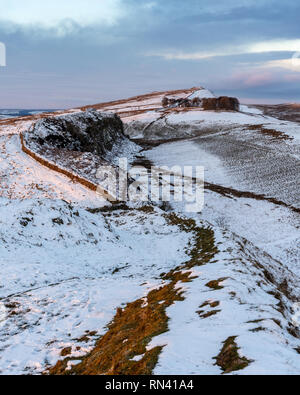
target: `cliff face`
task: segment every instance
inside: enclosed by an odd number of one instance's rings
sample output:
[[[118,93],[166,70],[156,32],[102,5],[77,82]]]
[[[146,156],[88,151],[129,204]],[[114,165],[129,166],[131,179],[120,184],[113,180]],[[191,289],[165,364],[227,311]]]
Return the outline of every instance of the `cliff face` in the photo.
[[[23,139],[26,146],[32,153],[37,155],[48,163],[54,164],[60,168],[71,172],[76,176],[80,177],[97,185],[99,184],[99,180],[97,176],[98,169],[102,166],[112,165],[118,171],[119,158],[127,158],[130,162],[133,158],[135,153],[139,151],[140,147],[123,134],[123,123],[117,114],[105,113],[100,113],[95,110],[90,110],[85,112],[43,119],[37,122],[32,129],[24,133]]]
[[[215,98],[206,98],[202,100],[202,106],[204,110],[218,110],[225,111],[223,110],[230,111],[239,111],[240,107],[240,104],[238,99],[233,97],[221,96],[223,97]]]
[[[26,143],[32,148],[39,150],[51,149],[52,148],[81,152],[89,152],[99,156],[105,159],[109,153],[117,149],[121,149],[123,145],[129,142],[123,131],[123,124],[119,116],[112,114],[100,113],[94,110],[90,110],[85,112],[53,118],[48,118],[38,121],[35,125],[33,130],[25,135]]]

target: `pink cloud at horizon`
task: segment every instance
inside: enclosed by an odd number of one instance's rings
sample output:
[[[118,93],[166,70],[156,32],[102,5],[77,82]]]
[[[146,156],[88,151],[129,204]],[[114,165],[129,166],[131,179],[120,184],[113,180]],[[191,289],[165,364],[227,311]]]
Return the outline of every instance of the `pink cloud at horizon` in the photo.
[[[274,73],[264,71],[264,72],[257,70],[258,71],[240,72],[237,73],[232,76],[231,80],[235,83],[241,84],[247,87],[254,87],[263,86],[274,82],[277,80],[276,75],[272,74]]]

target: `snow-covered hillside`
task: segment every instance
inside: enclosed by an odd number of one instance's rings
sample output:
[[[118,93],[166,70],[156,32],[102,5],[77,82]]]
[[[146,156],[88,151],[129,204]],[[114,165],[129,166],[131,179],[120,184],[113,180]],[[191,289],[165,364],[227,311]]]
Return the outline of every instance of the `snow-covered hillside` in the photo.
[[[46,115],[0,122],[0,313],[0,374],[38,374],[48,371],[58,374],[149,373],[149,369],[155,374],[298,374],[300,364],[300,335],[297,319],[300,308],[300,219],[299,181],[300,167],[300,124],[264,115],[260,109],[241,106],[241,112],[224,112],[204,111],[198,108],[162,109],[161,102],[165,95],[176,98],[213,97],[212,93],[204,89],[192,89],[155,93],[126,100],[91,106],[101,112],[116,112],[124,122],[126,134],[132,139],[130,154],[136,154],[139,161],[158,166],[205,166],[205,207],[201,213],[185,213],[182,203],[124,203],[114,206],[92,191],[62,175],[43,166],[21,150],[20,134],[32,129],[35,122]],[[67,111],[80,118],[85,108]],[[60,111],[52,117],[66,117]]]

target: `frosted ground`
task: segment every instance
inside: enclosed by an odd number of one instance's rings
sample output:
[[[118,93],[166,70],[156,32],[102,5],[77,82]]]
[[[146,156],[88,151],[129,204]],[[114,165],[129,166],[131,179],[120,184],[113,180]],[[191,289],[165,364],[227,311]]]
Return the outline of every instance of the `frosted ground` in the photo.
[[[149,347],[165,345],[154,374],[222,374],[221,369],[214,363],[224,341],[231,336],[236,336],[240,354],[252,361],[247,368],[234,374],[299,374],[299,332],[293,321],[295,303],[299,301],[300,258],[299,205],[299,152],[300,126],[296,123],[282,121],[263,115],[260,110],[242,107],[242,113],[218,113],[195,110],[187,112],[163,112],[159,105],[164,94],[157,94],[147,98],[98,106],[101,111],[117,111],[127,125],[127,132],[133,137],[150,141],[165,140],[161,144],[142,152],[143,156],[157,165],[205,165],[207,183],[236,191],[206,189],[205,207],[202,213],[191,215],[200,226],[212,226],[218,251],[213,261],[192,270],[197,277],[190,283],[184,283],[185,299],[168,308],[169,331],[153,339]],[[163,283],[159,276],[187,260],[186,249],[193,236],[166,222],[163,210],[157,206],[152,214],[134,207],[130,210],[120,210],[111,215],[89,209],[102,208],[106,204],[92,192],[62,176],[43,167],[22,153],[18,134],[32,123],[28,120],[0,125],[0,172],[1,176],[0,207],[0,297],[7,313],[0,325],[0,374],[40,373],[61,359],[60,352],[71,346],[73,358],[79,358],[93,348],[96,339],[107,331],[106,326],[114,317],[116,308],[143,296]],[[238,196],[237,192],[248,192],[276,199],[276,204],[269,200]],[[206,301],[219,302],[216,314],[202,318],[213,309],[208,306],[200,308]],[[207,282],[223,278],[220,289],[208,289]],[[174,94],[178,98],[190,94],[209,95],[201,91]],[[174,205],[172,209],[182,216],[182,205]],[[166,141],[179,137],[180,141]]]

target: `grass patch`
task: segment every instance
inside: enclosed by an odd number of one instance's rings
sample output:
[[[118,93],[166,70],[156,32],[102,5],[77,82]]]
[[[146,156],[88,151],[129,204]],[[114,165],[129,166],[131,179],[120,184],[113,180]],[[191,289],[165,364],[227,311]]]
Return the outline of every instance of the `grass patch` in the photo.
[[[111,324],[109,324],[107,333],[99,340],[91,353],[84,357],[81,363],[75,366],[70,370],[66,371],[68,362],[73,359],[68,358],[57,363],[49,372],[52,375],[135,375],[147,375],[151,374],[158,360],[159,355],[163,347],[156,347],[147,351],[147,345],[151,342],[152,338],[161,334],[168,330],[168,317],[165,310],[176,301],[183,301],[182,291],[174,288],[177,280],[149,293],[146,299],[141,299],[129,304],[123,309],[119,308],[115,317]],[[132,361],[132,357],[144,354],[143,358],[139,361]]]
[[[258,333],[259,332],[266,331],[266,329],[262,327],[258,327],[256,328],[248,330],[253,333]]]
[[[221,279],[210,281],[210,282],[206,284],[206,287],[210,288],[214,290],[220,290],[224,288],[224,287],[220,285],[220,283],[228,279],[229,278],[219,278]]]
[[[201,311],[197,312],[199,314],[200,318],[204,319],[209,318],[215,315],[216,315],[222,311],[220,310],[215,310],[205,313],[203,312],[205,311]]]
[[[252,125],[247,127],[248,130],[254,130],[258,131],[262,134],[272,138],[276,140],[293,140],[293,139],[284,133],[273,129],[269,129],[264,127],[263,125]]]
[[[187,250],[190,259],[175,269],[160,276],[167,283],[149,292],[147,296],[126,305],[124,309],[119,308],[112,322],[108,325],[106,334],[99,339],[94,348],[89,354],[82,358],[81,363],[74,366],[70,370],[66,370],[68,363],[73,358],[67,358],[59,362],[46,373],[53,375],[151,375],[157,363],[163,346],[155,347],[151,349],[147,348],[153,338],[169,330],[168,325],[169,318],[167,314],[167,308],[176,302],[184,301],[184,292],[178,285],[182,283],[190,282],[195,278],[189,269],[197,265],[203,265],[212,259],[218,251],[215,246],[214,231],[210,228],[197,227],[195,220],[180,217],[173,213],[163,215],[169,224],[176,225],[183,231],[193,234],[193,241]],[[139,210],[149,214],[154,211],[146,207]],[[131,360],[136,356],[144,355],[142,359],[138,361]]]
[[[172,213],[163,215],[169,224],[178,226],[181,231],[194,234],[194,237],[191,246],[187,247],[186,250],[187,255],[191,258],[189,261],[184,263],[180,268],[192,268],[198,266],[204,265],[211,261],[218,252],[218,249],[215,244],[215,240],[214,231],[209,227],[205,227],[197,226],[196,221],[193,219],[180,217],[174,213]]]
[[[220,304],[220,302],[219,301],[211,302],[208,301],[206,302],[199,307],[202,308],[209,306],[212,308],[215,308],[219,306]]]
[[[61,352],[60,355],[63,357],[70,355],[72,352],[72,347],[68,347],[64,348]]]
[[[247,359],[247,358],[239,356],[239,347],[237,346],[236,339],[237,337],[233,336],[228,338],[224,343],[221,351],[218,356],[214,358],[216,361],[216,365],[220,367],[223,371],[223,374],[227,374],[236,371],[244,369],[253,361]]]

